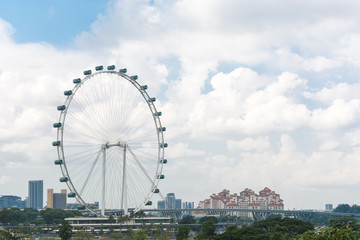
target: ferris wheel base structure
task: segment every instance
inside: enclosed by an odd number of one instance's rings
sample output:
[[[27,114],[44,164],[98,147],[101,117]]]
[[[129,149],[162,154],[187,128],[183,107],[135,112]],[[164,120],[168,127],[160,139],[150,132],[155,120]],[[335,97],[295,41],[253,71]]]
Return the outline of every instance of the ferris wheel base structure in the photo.
[[[128,76],[126,68],[116,70],[114,65],[109,65],[105,71],[103,66],[95,66],[95,72],[89,70],[83,71],[84,77],[73,79],[74,88],[64,91],[65,101],[62,105],[57,106],[60,116],[58,121],[52,124],[57,131],[57,137],[51,146],[56,147],[58,158],[54,161],[55,165],[60,167],[62,175],[58,181],[66,184],[70,191],[67,195],[68,198],[73,198],[79,205],[78,209],[89,211],[98,216],[105,216],[107,209],[111,212],[117,211],[127,214],[129,210],[136,212],[147,206],[152,206],[151,196],[161,193],[158,187],[159,181],[166,177],[162,174],[163,167],[167,162],[164,152],[168,145],[164,140],[164,133],[166,129],[162,124],[160,118],[163,114],[155,108],[156,98],[149,96],[147,92],[148,86],[139,84],[137,75]],[[100,202],[101,212],[91,209],[90,202]]]

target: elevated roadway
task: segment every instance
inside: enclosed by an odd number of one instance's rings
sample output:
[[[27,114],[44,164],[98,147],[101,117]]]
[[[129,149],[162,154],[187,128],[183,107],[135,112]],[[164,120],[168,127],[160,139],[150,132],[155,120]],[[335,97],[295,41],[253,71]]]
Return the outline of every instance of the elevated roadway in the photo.
[[[180,219],[186,212],[194,212],[207,214],[212,215],[218,215],[222,216],[229,215],[236,215],[236,212],[243,212],[250,213],[254,220],[261,220],[266,218],[271,215],[277,215],[277,214],[289,217],[292,217],[305,220],[309,219],[315,216],[325,216],[334,218],[339,217],[347,217],[360,218],[360,213],[345,213],[322,211],[316,211],[294,210],[275,210],[253,209],[201,209],[195,208],[197,209],[143,209],[144,212],[149,213],[157,213],[162,216],[171,216],[176,219]]]

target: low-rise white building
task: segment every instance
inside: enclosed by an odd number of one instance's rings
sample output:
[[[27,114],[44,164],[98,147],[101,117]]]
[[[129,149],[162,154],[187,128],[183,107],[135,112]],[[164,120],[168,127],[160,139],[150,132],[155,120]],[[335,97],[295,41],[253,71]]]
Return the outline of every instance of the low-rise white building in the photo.
[[[134,230],[142,228],[144,226],[149,226],[160,227],[165,229],[171,224],[171,217],[153,217],[131,218],[122,221],[115,218],[113,222],[109,222],[109,217],[108,216],[104,217],[78,217],[66,218],[65,220],[69,222],[75,232],[78,231],[82,231],[101,232],[99,231],[107,232],[111,231],[118,232],[126,232],[130,228]]]

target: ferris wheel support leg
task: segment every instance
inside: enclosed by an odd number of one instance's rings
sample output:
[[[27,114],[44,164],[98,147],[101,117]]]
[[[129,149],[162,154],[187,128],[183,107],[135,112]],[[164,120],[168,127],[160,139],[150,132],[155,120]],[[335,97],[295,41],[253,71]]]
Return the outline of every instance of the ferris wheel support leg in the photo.
[[[127,195],[126,176],[126,144],[124,144],[123,149],[123,172],[122,189],[121,203],[121,207],[124,211],[125,216],[128,212],[127,202],[127,198],[126,193]]]
[[[102,202],[101,215],[104,216],[105,216],[105,184],[106,168],[106,150],[107,149],[103,148],[103,161],[102,178]]]

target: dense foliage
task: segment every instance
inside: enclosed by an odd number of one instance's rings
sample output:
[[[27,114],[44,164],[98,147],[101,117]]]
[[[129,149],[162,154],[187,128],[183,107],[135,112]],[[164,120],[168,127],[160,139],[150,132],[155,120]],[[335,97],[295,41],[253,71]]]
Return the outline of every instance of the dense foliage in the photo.
[[[204,217],[203,217],[199,219],[199,223],[202,224],[206,222],[211,221],[216,224],[217,222],[218,224],[218,218],[217,218],[213,216],[206,216]]]
[[[40,211],[33,209],[28,208],[23,210],[17,208],[13,208],[9,209],[4,208],[0,210],[0,223],[4,225],[12,226],[33,224],[37,225],[52,224],[59,224],[66,218],[70,217],[81,216],[81,212],[73,210],[52,209],[48,209]]]
[[[187,226],[180,226],[178,229],[178,231],[176,235],[176,240],[184,240],[189,238],[190,228]]]
[[[282,218],[277,217],[273,218],[268,218],[264,220],[255,222],[250,226],[244,226],[240,228],[233,226],[229,226],[224,233],[213,236],[212,239],[221,240],[232,240],[241,239],[245,240],[249,239],[253,240],[282,239],[292,239],[296,236],[304,233],[308,231],[314,230],[313,224],[309,222],[305,222],[297,219],[291,218]]]
[[[189,215],[185,215],[179,222],[179,224],[195,224],[196,222],[196,220],[194,216]]]
[[[355,204],[351,206],[348,204],[339,204],[334,210],[334,212],[349,213],[360,213],[360,206],[356,205]]]
[[[62,240],[67,240],[71,239],[72,233],[72,228],[68,221],[63,221],[60,226],[59,231],[59,236],[60,236]]]
[[[93,239],[97,236],[101,236],[105,239],[157,239],[161,240],[174,239],[187,239],[191,236],[195,236],[196,239],[223,240],[311,240],[344,239],[360,239],[360,226],[355,218],[347,217],[340,217],[332,219],[325,218],[317,220],[327,222],[329,227],[318,230],[314,230],[314,226],[311,222],[287,217],[272,216],[264,220],[253,222],[251,226],[241,224],[235,217],[227,217],[217,218],[213,216],[208,216],[201,218],[197,221],[194,216],[185,216],[176,224],[171,224],[165,228],[152,225],[145,225],[139,230],[130,230],[125,233],[101,231],[97,233],[93,232],[79,231],[73,235],[71,226],[63,219],[70,217],[79,216],[82,214],[78,211],[69,211],[58,209],[48,209],[40,211],[33,209],[20,210],[16,208],[0,210],[0,223],[6,228],[0,234],[0,239],[21,239],[28,234],[40,233],[46,229],[54,230],[59,228],[59,236],[63,239],[84,239]],[[110,217],[108,223],[123,222],[125,217],[130,218],[130,216],[121,216],[119,217]],[[229,225],[225,231],[220,227],[225,223],[232,224],[233,220],[236,225]],[[19,229],[11,229],[10,225]],[[136,217],[143,217],[144,213]],[[324,226],[320,222],[318,226]],[[340,209],[345,206],[339,205]],[[47,224],[45,229],[43,224]],[[216,223],[221,222],[220,226]]]
[[[343,228],[339,229],[337,228],[329,227],[318,231],[310,231],[298,236],[296,236],[295,240],[346,240],[356,240],[360,239],[360,233],[359,231],[355,231],[350,228]]]
[[[16,229],[12,229],[6,230],[7,229],[0,231],[0,238],[4,240],[13,240],[24,239],[29,237],[29,235],[23,233],[22,230]]]

